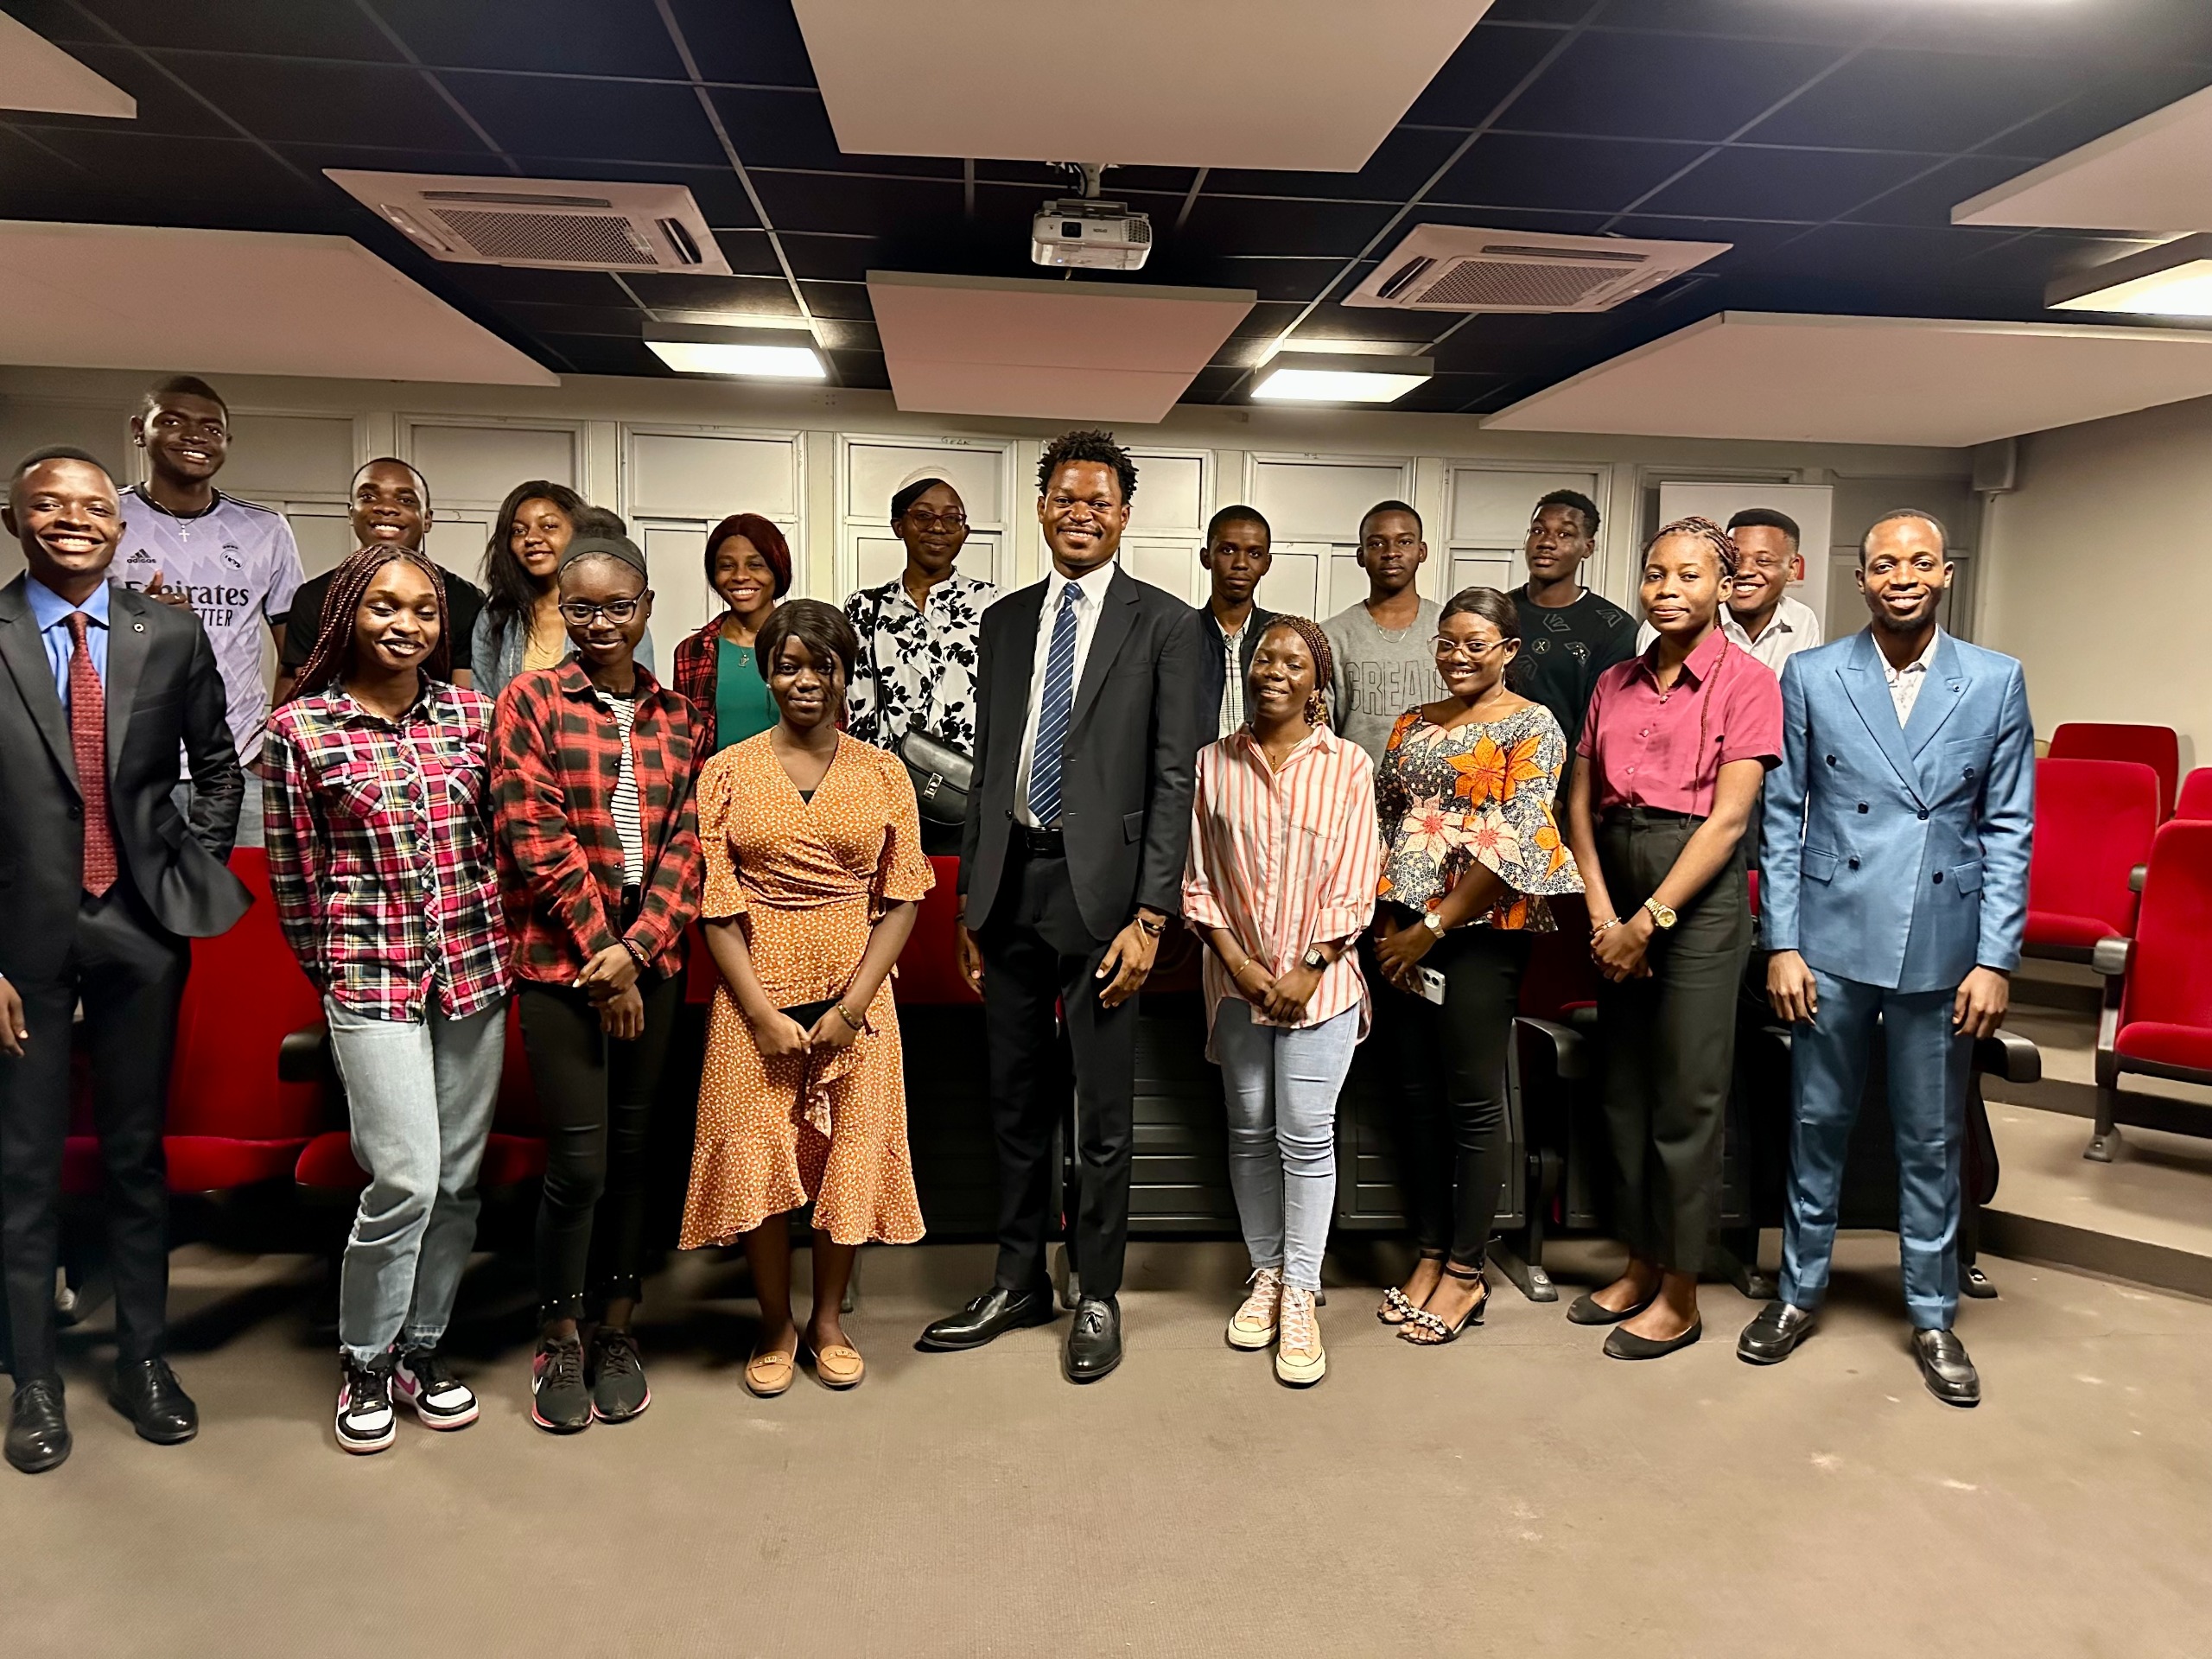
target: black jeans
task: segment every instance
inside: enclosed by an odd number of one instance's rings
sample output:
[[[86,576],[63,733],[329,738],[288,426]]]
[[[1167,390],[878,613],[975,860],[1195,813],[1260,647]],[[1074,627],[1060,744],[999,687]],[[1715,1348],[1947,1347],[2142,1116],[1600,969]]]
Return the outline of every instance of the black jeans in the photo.
[[[1394,1099],[1400,1184],[1407,1199],[1418,1243],[1426,1251],[1446,1250],[1449,1262],[1465,1268],[1481,1264],[1510,1170],[1509,1122],[1504,1090],[1506,1056],[1531,939],[1525,934],[1470,925],[1440,938],[1422,961],[1446,978],[1446,1002],[1440,1006],[1396,989],[1369,962],[1375,1009],[1374,1037],[1380,1039]]]
[[[644,1029],[635,1041],[609,1040],[586,993],[565,988],[525,982],[518,992],[521,1025],[547,1143],[548,1164],[536,1226],[535,1249],[541,1320],[584,1317],[587,1288],[597,1302],[636,1296],[647,1175],[647,1145],[651,1115],[683,993],[683,980],[644,974],[637,982],[644,1002]]]

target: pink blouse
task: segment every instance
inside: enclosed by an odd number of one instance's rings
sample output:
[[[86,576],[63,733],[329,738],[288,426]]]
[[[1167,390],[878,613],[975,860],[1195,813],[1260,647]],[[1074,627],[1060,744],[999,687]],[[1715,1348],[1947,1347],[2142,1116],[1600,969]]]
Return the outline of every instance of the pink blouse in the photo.
[[[1296,747],[1278,772],[1249,731],[1240,730],[1203,748],[1197,756],[1192,827],[1182,898],[1185,918],[1195,929],[1222,928],[1273,977],[1290,972],[1313,944],[1351,938],[1364,931],[1373,917],[1382,858],[1372,764],[1363,749],[1320,726]],[[1348,950],[1325,969],[1295,1028],[1312,1027],[1357,1006],[1363,1037],[1370,1003],[1356,952]],[[1206,950],[1202,970],[1210,1036],[1216,1010],[1224,999],[1242,995],[1215,952]],[[1255,1007],[1254,1022],[1268,1022]]]
[[[1695,817],[1711,815],[1719,770],[1730,762],[1757,758],[1770,770],[1781,761],[1783,714],[1779,682],[1774,672],[1714,630],[1689,654],[1673,687],[1662,690],[1653,675],[1659,645],[1603,671],[1596,683],[1576,753],[1591,772],[1593,809],[1599,814],[1621,807],[1645,807]]]

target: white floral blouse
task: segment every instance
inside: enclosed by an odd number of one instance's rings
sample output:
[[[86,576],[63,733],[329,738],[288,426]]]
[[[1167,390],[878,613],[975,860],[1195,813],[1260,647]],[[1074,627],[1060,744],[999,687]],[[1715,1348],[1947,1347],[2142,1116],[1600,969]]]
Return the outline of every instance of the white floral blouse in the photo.
[[[848,732],[880,747],[893,748],[909,729],[918,728],[968,755],[976,748],[975,679],[982,613],[999,595],[995,584],[954,574],[928,590],[926,610],[916,607],[901,574],[887,583],[854,593],[843,607],[859,638],[861,652],[848,694]]]

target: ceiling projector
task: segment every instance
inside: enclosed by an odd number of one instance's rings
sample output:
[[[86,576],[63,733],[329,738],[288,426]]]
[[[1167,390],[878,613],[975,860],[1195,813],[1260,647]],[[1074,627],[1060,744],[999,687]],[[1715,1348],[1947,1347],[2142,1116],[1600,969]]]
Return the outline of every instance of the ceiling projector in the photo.
[[[1125,204],[1088,197],[1046,201],[1033,220],[1031,257],[1037,265],[1134,270],[1143,267],[1152,247],[1152,226],[1147,214],[1130,211]]]

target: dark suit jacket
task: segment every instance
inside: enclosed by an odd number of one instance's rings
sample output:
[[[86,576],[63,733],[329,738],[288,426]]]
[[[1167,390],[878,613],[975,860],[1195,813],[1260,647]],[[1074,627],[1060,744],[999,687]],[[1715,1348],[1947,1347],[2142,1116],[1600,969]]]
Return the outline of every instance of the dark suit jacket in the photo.
[[[1074,702],[1064,753],[1061,823],[1075,897],[1086,927],[1101,942],[1115,937],[1141,904],[1172,916],[1179,912],[1197,749],[1213,733],[1201,730],[1194,691],[1205,649],[1197,614],[1183,601],[1118,569],[1109,586]],[[982,614],[976,683],[976,775],[964,828],[960,882],[966,925],[980,930],[999,897],[1014,823],[1014,792],[1042,606],[1060,582],[1050,579],[1001,599]]]
[[[245,781],[227,725],[225,691],[210,643],[195,615],[119,587],[111,588],[105,695],[109,799],[120,862],[162,925],[181,937],[221,934],[245,912],[251,897],[225,864],[234,836]],[[18,575],[0,592],[0,971],[14,976],[57,972],[73,943],[81,891],[83,811],[68,724],[29,601],[26,576]],[[194,794],[190,827],[174,803],[181,748],[189,753]]]
[[[1201,684],[1202,713],[1205,721],[1202,741],[1211,741],[1218,727],[1221,708],[1227,687],[1222,629],[1207,605],[1198,609],[1205,651]],[[1240,645],[1239,671],[1247,681],[1259,639],[1277,614],[1254,605]]]

